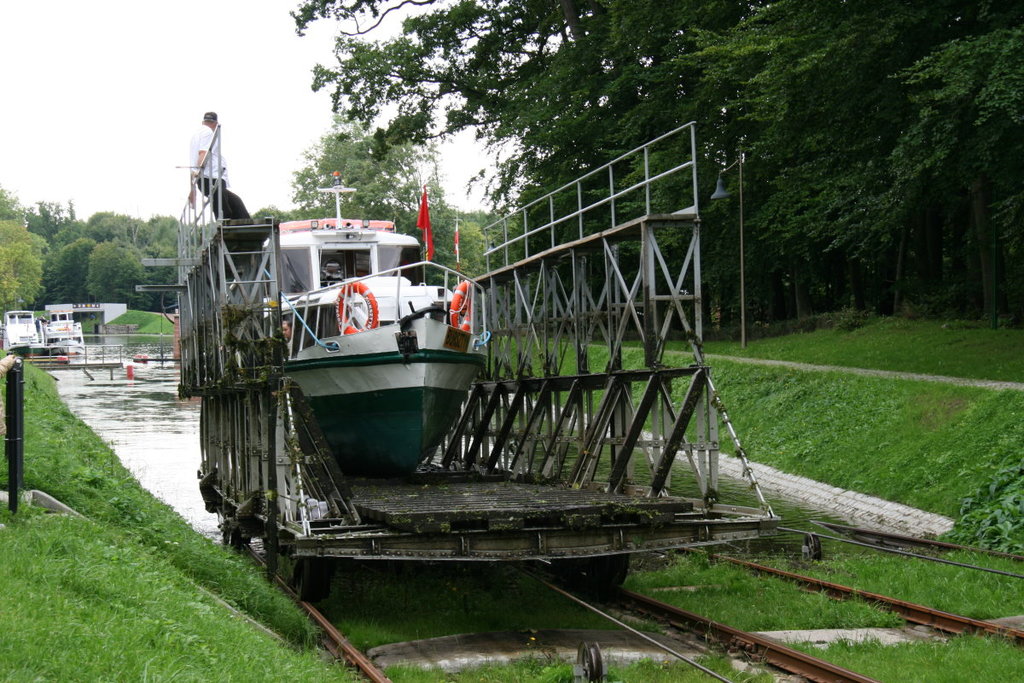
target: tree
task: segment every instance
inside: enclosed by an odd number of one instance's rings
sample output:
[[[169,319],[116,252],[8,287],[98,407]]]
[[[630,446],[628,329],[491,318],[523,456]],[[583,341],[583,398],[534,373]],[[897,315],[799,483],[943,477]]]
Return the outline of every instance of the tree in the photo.
[[[85,236],[93,239],[98,243],[115,241],[138,248],[140,235],[145,223],[139,219],[129,216],[108,212],[99,212],[92,215],[85,224]]]
[[[61,230],[78,223],[72,201],[65,206],[58,203],[46,202],[38,202],[35,207],[27,212],[26,218],[29,231],[44,238],[46,242],[52,244],[56,236]]]
[[[124,245],[109,241],[97,244],[90,254],[87,279],[86,283],[88,292],[96,301],[107,302],[125,302],[131,307],[135,304],[137,297],[135,290],[135,285],[144,281],[144,274],[140,255],[138,251]]]
[[[16,196],[0,187],[0,220],[7,221],[11,220],[16,221],[21,221],[24,217],[24,212]]]
[[[51,303],[72,303],[89,301],[88,278],[90,257],[97,244],[93,239],[81,238],[49,254],[44,268],[46,288],[45,299]]]
[[[457,211],[446,202],[437,172],[435,149],[429,145],[421,147],[408,144],[381,147],[378,140],[371,136],[360,125],[342,122],[339,118],[330,132],[305,154],[306,165],[296,173],[293,181],[294,199],[299,208],[291,214],[292,219],[334,217],[336,210],[333,196],[318,190],[333,183],[332,172],[338,171],[343,184],[356,189],[355,193],[342,196],[342,212],[346,217],[394,220],[397,231],[423,239],[415,225],[423,186],[427,186],[434,237],[435,261],[454,268],[454,228]],[[473,259],[479,257],[478,244],[470,237],[469,246],[462,245],[463,258]]]
[[[42,269],[42,254],[46,244],[40,238],[32,234],[18,221],[4,220],[0,222],[0,304],[7,310],[31,305],[41,291]]]
[[[307,0],[293,13],[300,31],[311,22],[328,17],[341,21],[336,65],[316,69],[313,87],[333,89],[335,111],[368,126],[384,120],[374,138],[383,146],[425,141],[470,128],[496,153],[503,150],[491,198],[521,204],[688,120],[698,121],[701,176],[710,179],[744,150],[749,297],[755,314],[766,321],[855,305],[888,314],[907,306],[934,312],[975,315],[999,294],[1001,308],[1024,316],[1024,230],[1024,173],[1020,20],[1024,2],[938,0],[900,4],[852,3],[845,0],[724,2],[635,0],[629,2],[502,0]],[[734,301],[736,202],[705,207],[705,275],[713,296]],[[416,5],[397,37],[371,43],[364,38],[381,16]]]

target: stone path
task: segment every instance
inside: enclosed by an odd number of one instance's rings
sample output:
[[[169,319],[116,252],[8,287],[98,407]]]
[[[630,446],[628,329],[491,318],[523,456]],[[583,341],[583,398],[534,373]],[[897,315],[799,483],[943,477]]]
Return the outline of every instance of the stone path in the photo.
[[[751,466],[765,497],[780,496],[795,502],[802,502],[819,509],[826,510],[850,524],[888,532],[920,537],[936,537],[952,529],[954,521],[950,518],[861,493],[840,488],[800,476],[787,473],[764,464],[751,461]],[[721,452],[719,466],[721,475],[742,480],[742,462],[736,457]]]

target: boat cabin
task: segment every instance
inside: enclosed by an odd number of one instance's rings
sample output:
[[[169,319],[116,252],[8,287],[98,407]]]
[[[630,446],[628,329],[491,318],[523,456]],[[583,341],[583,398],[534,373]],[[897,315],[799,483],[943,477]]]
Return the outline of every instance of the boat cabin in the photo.
[[[312,291],[349,279],[389,270],[420,261],[420,249],[418,241],[414,237],[397,233],[393,222],[376,220],[322,219],[281,223],[281,289],[286,295]],[[423,282],[422,266],[402,270],[400,274],[413,282]]]

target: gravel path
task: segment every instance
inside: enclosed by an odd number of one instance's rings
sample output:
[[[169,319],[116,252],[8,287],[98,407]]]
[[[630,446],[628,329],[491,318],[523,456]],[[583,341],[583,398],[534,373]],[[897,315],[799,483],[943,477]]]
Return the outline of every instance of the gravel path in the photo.
[[[915,373],[838,366],[820,365],[787,361],[711,354],[707,354],[705,358],[712,359],[716,358],[736,362],[761,365],[778,366],[807,371],[841,372],[860,375],[909,380],[949,383],[964,386],[973,386],[997,390],[1003,390],[1024,391],[1024,383],[990,380],[984,380]]]

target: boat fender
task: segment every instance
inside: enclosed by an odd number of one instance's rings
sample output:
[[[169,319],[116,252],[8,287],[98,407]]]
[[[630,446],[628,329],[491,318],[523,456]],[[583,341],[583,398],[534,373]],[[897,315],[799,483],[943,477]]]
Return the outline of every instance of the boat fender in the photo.
[[[457,286],[455,290],[449,306],[450,325],[465,331],[470,331],[472,318],[472,306],[469,294],[470,290],[470,281],[464,280]]]
[[[352,334],[376,328],[379,324],[379,310],[376,297],[364,282],[351,282],[340,287],[337,302],[337,318],[340,331],[344,334]],[[357,315],[355,305],[360,297],[365,304],[366,314],[365,320],[361,320]]]

